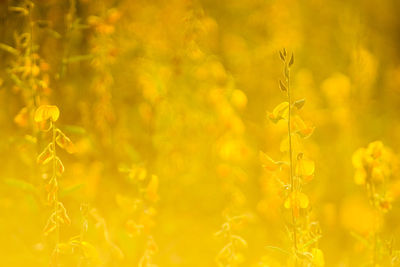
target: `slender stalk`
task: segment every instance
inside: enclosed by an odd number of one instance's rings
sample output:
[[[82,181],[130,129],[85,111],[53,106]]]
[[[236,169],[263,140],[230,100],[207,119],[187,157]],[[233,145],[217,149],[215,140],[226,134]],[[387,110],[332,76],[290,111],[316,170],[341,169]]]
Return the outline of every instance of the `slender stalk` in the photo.
[[[55,266],[57,266],[58,258],[58,248],[60,232],[59,225],[58,216],[58,194],[56,191],[55,195],[54,206],[54,212],[56,216],[55,223],[55,233],[56,237],[55,242],[54,260]],[[57,184],[57,172],[56,167],[57,169],[56,148],[56,139],[57,129],[55,126],[55,122],[52,121],[52,144],[53,162],[52,179],[56,179],[55,180]]]
[[[380,211],[376,206],[375,204],[376,202],[375,195],[376,195],[375,191],[375,187],[372,183],[371,190],[371,195],[374,212],[374,221],[373,225],[374,229],[373,244],[373,265],[375,266],[377,265],[379,260],[378,243],[379,237],[378,233],[379,229],[379,219],[380,221],[382,215]]]
[[[30,95],[31,99],[27,101],[27,105],[28,111],[31,117],[30,118],[30,123],[34,124],[33,115],[38,105],[36,88],[34,87],[35,83],[35,79],[33,69],[34,71],[34,66],[36,65],[36,61],[34,51],[34,22],[32,13],[33,9],[33,6],[30,6],[29,11],[28,19],[29,19],[30,41],[29,55],[30,59],[30,65],[29,86],[31,90]],[[33,135],[36,136],[37,140],[40,140],[40,136],[39,132],[36,127],[32,126],[33,131]],[[37,150],[39,153],[40,149],[40,142],[37,142]]]
[[[291,109],[292,103],[291,99],[290,80],[290,71],[287,63],[285,61],[285,71],[287,74],[287,90],[289,107],[288,108],[288,130],[289,152],[289,157],[290,173],[291,195],[292,198],[293,196],[295,184],[295,181],[293,173],[293,152],[292,145],[291,124]],[[294,205],[292,205],[292,212],[293,236],[294,250],[297,255],[297,235],[296,222],[296,218],[294,209]]]
[[[69,58],[71,46],[71,35],[73,28],[72,24],[75,16],[76,10],[76,4],[75,0],[70,0],[69,3],[69,10],[66,16],[66,23],[67,23],[66,27],[66,31],[65,35],[63,39],[64,39],[65,46],[62,59],[61,66],[60,77],[64,77],[66,71],[67,65],[66,60]]]
[[[367,171],[367,178],[366,187],[367,195],[369,199],[369,202],[373,209],[374,214],[373,225],[373,234],[372,255],[373,253],[372,262],[373,266],[377,266],[379,258],[378,251],[378,242],[379,238],[378,234],[379,228],[379,221],[382,215],[380,211],[376,206],[376,190],[375,185],[372,181],[372,166],[368,166]]]
[[[375,194],[376,196],[375,190],[375,186],[373,182],[372,181],[372,166],[368,166],[367,171],[367,177],[366,188],[368,199],[369,197],[369,202],[373,209],[374,214],[373,229],[373,234],[372,255],[373,253],[372,262],[372,263],[374,267],[377,263],[378,259],[377,247],[378,239],[378,219],[380,216],[379,210],[377,209],[375,203],[376,203]]]
[[[31,61],[30,64],[29,86],[31,91],[29,97],[32,99],[28,99],[26,105],[28,112],[29,116],[29,123],[32,127],[32,136],[36,136],[36,140],[38,140],[36,147],[37,153],[40,153],[41,145],[40,138],[40,134],[36,126],[35,128],[34,117],[34,113],[37,107],[36,97],[36,93],[34,87],[34,81],[33,68],[35,64],[35,59],[33,51],[34,47],[33,42],[33,24],[32,11],[33,7],[31,6],[29,10],[28,20],[29,24],[30,36],[30,45],[29,56]],[[35,168],[35,172],[37,175],[38,168]]]
[[[29,21],[30,39],[30,49],[29,54],[31,62],[30,63],[30,84],[32,92],[32,100],[33,108],[35,108],[35,95],[33,86],[34,82],[33,68],[34,66],[35,60],[33,52],[33,27],[32,11],[30,6],[29,15]]]

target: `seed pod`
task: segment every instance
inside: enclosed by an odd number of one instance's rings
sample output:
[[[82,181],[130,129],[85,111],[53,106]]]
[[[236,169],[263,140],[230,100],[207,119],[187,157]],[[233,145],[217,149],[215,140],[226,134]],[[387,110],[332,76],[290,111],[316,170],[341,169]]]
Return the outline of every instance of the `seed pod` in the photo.
[[[40,28],[48,28],[50,26],[50,22],[46,20],[38,20],[37,22],[36,20],[36,25]]]
[[[53,159],[53,155],[51,147],[51,144],[49,144],[42,152],[37,158],[37,163],[39,164],[43,164],[43,165],[48,163]]]
[[[20,14],[26,16],[29,14],[29,10],[25,8],[21,7],[13,6],[11,6],[7,9],[11,12],[15,12],[13,13]]]
[[[56,229],[56,223],[54,219],[54,215],[56,214],[53,213],[48,220],[43,230],[45,236],[49,235],[50,233]]]
[[[279,85],[282,92],[287,92],[287,88],[285,86],[282,82],[283,81],[279,80]]]
[[[285,57],[281,51],[279,51],[279,54],[282,61],[285,61]]]
[[[59,158],[57,156],[56,159],[56,174],[59,176],[61,176],[65,169],[64,168],[63,164]]]
[[[68,215],[67,214],[66,210],[64,206],[61,202],[58,202],[58,219],[64,224],[70,225],[71,223],[71,221]]]
[[[72,154],[73,153],[76,151],[75,146],[72,142],[65,134],[60,131],[58,131],[58,134],[56,138],[56,142],[59,146],[67,151],[67,152]]]
[[[302,99],[298,100],[294,102],[294,106],[299,110],[303,107],[305,103],[305,99]]]
[[[291,58],[289,62],[289,67],[291,67],[294,63],[294,56],[292,52]]]

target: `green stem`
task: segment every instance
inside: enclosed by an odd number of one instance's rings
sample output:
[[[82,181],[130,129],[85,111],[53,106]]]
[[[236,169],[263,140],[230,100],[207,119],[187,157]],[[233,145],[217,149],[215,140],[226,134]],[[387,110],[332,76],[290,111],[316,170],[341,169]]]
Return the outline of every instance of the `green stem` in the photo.
[[[288,130],[289,152],[289,157],[290,173],[291,195],[290,197],[293,198],[293,196],[295,184],[293,172],[293,151],[292,144],[291,123],[291,107],[292,103],[291,99],[290,80],[290,71],[288,66],[286,62],[285,65],[285,73],[287,73],[287,78],[286,76],[287,81],[288,103],[289,103],[288,112]],[[292,211],[293,236],[294,250],[297,255],[297,235],[296,222],[296,218],[294,209],[294,205],[290,205],[293,207],[291,209]]]
[[[66,71],[67,65],[66,60],[69,58],[71,45],[71,35],[73,28],[72,24],[75,16],[76,10],[76,5],[75,0],[70,0],[69,3],[69,10],[67,14],[66,20],[67,24],[66,31],[64,38],[65,48],[63,54],[61,65],[60,78],[64,77]]]
[[[56,236],[55,243],[55,251],[54,260],[55,266],[58,266],[58,248],[60,232],[59,226],[58,215],[58,192],[55,193],[54,208],[54,212],[56,216],[55,224],[56,224],[55,232]],[[53,162],[52,179],[56,179],[55,180],[58,187],[57,178],[57,172],[56,167],[57,169],[56,148],[56,141],[57,127],[56,129],[55,124],[52,120],[52,144]]]

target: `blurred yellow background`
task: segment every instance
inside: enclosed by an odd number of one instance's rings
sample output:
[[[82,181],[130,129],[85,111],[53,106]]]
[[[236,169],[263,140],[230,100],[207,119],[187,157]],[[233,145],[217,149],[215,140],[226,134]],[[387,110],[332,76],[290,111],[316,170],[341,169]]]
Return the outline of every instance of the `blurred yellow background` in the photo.
[[[24,1],[0,1],[0,161],[0,266],[189,266],[349,266],[399,266],[400,207],[396,198],[400,193],[396,155],[400,148],[400,38],[399,1],[324,0],[297,1],[291,0],[197,0],[146,1],[142,0],[46,0]],[[286,190],[260,162],[259,153],[263,151],[274,159],[282,158],[280,143],[287,130],[285,123],[273,124],[266,115],[286,98],[278,88],[283,69],[279,53],[284,47],[296,60],[291,69],[291,89],[294,100],[305,98],[302,117],[316,126],[313,135],[303,142],[303,152],[315,162],[314,180],[301,188],[309,199],[308,212],[300,216],[316,223],[322,232],[317,245],[323,255],[313,250],[302,255],[305,259],[291,261],[290,215],[284,206]],[[354,151],[379,139],[393,155],[390,175],[385,173],[385,192],[389,192],[391,208],[382,213],[378,223],[365,187],[357,184],[353,178],[358,165],[352,159]],[[51,167],[38,163],[37,156],[48,146],[57,143],[56,153],[64,169],[51,178]],[[35,117],[41,105],[57,106],[60,118],[50,109],[47,117]],[[65,209],[69,219],[48,220],[52,214],[63,211],[57,200]],[[52,128],[55,137],[64,138],[64,146],[52,139]],[[47,234],[45,226],[55,226]]]

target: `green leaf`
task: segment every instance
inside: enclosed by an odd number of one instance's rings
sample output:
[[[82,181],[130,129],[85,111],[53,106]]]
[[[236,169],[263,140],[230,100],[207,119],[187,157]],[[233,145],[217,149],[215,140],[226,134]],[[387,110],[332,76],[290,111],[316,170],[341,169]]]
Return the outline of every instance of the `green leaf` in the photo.
[[[50,21],[46,20],[38,20],[34,23],[40,28],[48,28],[50,24]]]
[[[86,128],[80,127],[82,126],[72,125],[65,125],[62,127],[63,131],[69,134],[85,135],[87,133],[85,129]]]
[[[8,10],[12,12],[19,13],[23,15],[28,15],[29,13],[28,9],[21,7],[14,6],[10,6],[9,8],[8,6]]]
[[[271,250],[277,251],[280,252],[284,254],[291,255],[289,252],[281,248],[273,246],[267,246],[264,248]]]
[[[3,43],[0,43],[0,49],[1,49],[14,55],[18,55],[18,50],[17,50],[14,48],[10,46]]]
[[[5,179],[4,181],[6,185],[17,188],[23,191],[30,192],[36,194],[38,194],[38,190],[35,186],[30,183],[26,182],[22,180],[15,179],[9,178],[11,179]]]
[[[287,88],[286,87],[282,82],[283,81],[279,80],[279,86],[281,90],[281,91],[286,92],[287,92]]]
[[[52,37],[56,39],[60,39],[62,38],[61,34],[54,30],[50,28],[46,28],[47,33],[49,33]]]
[[[279,51],[279,54],[282,61],[285,61],[285,57],[281,51]]]
[[[367,247],[371,247],[372,246],[368,240],[362,236],[357,233],[353,231],[351,231],[350,234],[352,236],[362,243]]]
[[[60,196],[63,197],[64,197],[73,193],[80,190],[85,184],[82,183],[80,184],[73,185],[67,188],[61,190],[60,192]]]
[[[94,56],[94,55],[89,54],[87,55],[78,55],[66,58],[62,60],[64,64],[67,63],[73,63],[83,61],[89,60],[95,57]]]

